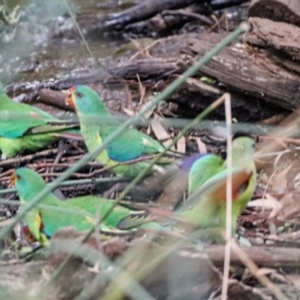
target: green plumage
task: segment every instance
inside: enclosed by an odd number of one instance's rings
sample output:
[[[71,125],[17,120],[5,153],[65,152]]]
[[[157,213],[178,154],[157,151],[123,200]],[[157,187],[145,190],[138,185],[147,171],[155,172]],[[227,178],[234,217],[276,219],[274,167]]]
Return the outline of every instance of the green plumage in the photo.
[[[111,172],[129,177],[134,177],[150,164],[146,161],[133,163],[125,165],[120,165],[120,164],[141,158],[144,156],[156,154],[164,151],[164,147],[159,143],[147,135],[134,129],[127,129],[124,133],[113,141],[109,146],[96,157],[96,160],[108,167],[114,167]],[[67,100],[67,103],[74,106],[80,122],[81,131],[86,145],[90,152],[94,150],[106,140],[117,129],[120,124],[115,120],[116,125],[112,124],[108,125],[99,125],[92,122],[103,117],[110,117],[111,115],[102,100],[96,92],[87,86],[76,86],[76,87],[71,88],[72,97]]]
[[[74,131],[67,129],[74,126],[65,126],[59,120],[47,113],[35,107],[22,103],[17,103],[7,96],[2,86],[0,86],[0,149],[2,153],[2,159],[14,156],[24,149],[28,150],[32,152],[41,149],[57,140],[59,136],[59,133],[66,133],[70,132],[79,134],[79,131]],[[57,122],[57,125],[49,125],[49,122]]]
[[[226,184],[228,173],[225,162],[221,163],[221,158],[214,156],[204,156],[194,163],[189,175],[189,191],[190,195],[183,208],[172,215],[180,218],[175,222],[177,227],[187,228],[185,222],[179,221],[181,219],[193,224],[193,228],[199,227],[204,228],[225,228],[226,204]],[[26,221],[30,231],[36,239],[43,241],[44,234],[41,230],[41,223],[47,236],[51,236],[59,229],[70,226],[78,230],[90,229],[98,218],[102,218],[110,210],[114,203],[113,201],[92,196],[86,196],[71,199],[65,202],[58,199],[51,193],[45,197],[41,203],[64,209],[70,212],[59,213],[43,208],[35,208],[26,215]],[[256,182],[256,170],[254,162],[254,141],[247,137],[239,137],[233,141],[232,158],[233,158],[232,181],[233,194],[232,201],[232,228],[235,232],[238,217],[244,209],[254,193]],[[119,228],[123,229],[138,228],[150,228],[160,230],[172,230],[168,227],[152,221],[156,218],[134,218],[134,213],[129,209],[118,204],[102,224],[103,228]],[[15,170],[16,186],[21,202],[21,210],[24,203],[32,200],[45,186],[43,179],[35,172],[25,167]]]
[[[194,163],[190,172],[189,181],[189,194],[192,196],[186,201],[185,205],[187,206],[186,211],[182,213],[182,216],[191,222],[202,227],[218,227],[225,228],[226,204],[226,180],[228,173],[225,162],[215,155],[209,155],[201,158]],[[233,231],[235,231],[238,216],[242,213],[255,190],[256,184],[256,169],[254,161],[254,148],[255,142],[250,137],[239,137],[233,140],[232,149],[233,180],[232,211],[232,219]],[[211,188],[209,193],[205,192],[207,187],[216,185],[216,191]],[[216,192],[217,188],[224,186],[222,192]],[[199,197],[192,197],[199,192]],[[192,208],[189,206],[195,206]]]
[[[32,235],[40,242],[43,237],[43,233],[50,237],[54,235],[56,231],[62,228],[71,226],[80,231],[91,229],[97,219],[102,218],[112,209],[113,210],[101,224],[101,229],[116,229],[121,221],[128,218],[127,230],[131,227],[129,220],[136,215],[142,215],[144,212],[137,211],[133,211],[121,205],[116,205],[113,209],[114,201],[93,196],[87,196],[72,198],[66,201],[60,201],[53,193],[49,193],[40,203],[41,204],[61,209],[63,211],[51,210],[50,208],[36,207],[26,214],[25,220]],[[20,198],[21,204],[21,210],[25,203],[30,201],[45,188],[46,184],[40,175],[33,171],[27,168],[20,168],[16,170],[14,175],[16,188]],[[152,220],[149,218],[140,223],[148,222]],[[137,225],[134,223],[133,228]]]
[[[224,167],[224,160],[220,157],[216,155],[212,154],[208,154],[198,159],[192,166],[189,173],[188,182],[188,193],[191,194],[193,193],[207,181],[212,177],[220,172]]]
[[[134,211],[131,210],[123,206],[119,205],[114,206],[115,202],[112,200],[102,198],[94,196],[82,196],[80,197],[72,198],[67,201],[68,204],[73,206],[78,207],[90,213],[95,218],[102,218],[107,215],[104,222],[108,227],[117,228],[119,227],[119,223],[126,218],[130,218],[134,215]],[[136,212],[137,216],[143,213],[141,212]],[[125,228],[128,229],[130,228]]]
[[[197,227],[206,228],[226,228],[226,188],[228,173],[226,162],[218,156],[210,154],[203,156],[194,162],[190,170],[188,178],[188,187],[189,197],[185,202],[182,208],[173,213],[174,221],[178,216],[175,227],[184,228],[190,230]],[[238,217],[243,211],[253,195],[256,185],[256,169],[254,161],[254,140],[248,137],[238,137],[233,141],[232,148],[232,220],[232,230],[235,232]],[[190,223],[193,227],[187,226],[186,222]]]

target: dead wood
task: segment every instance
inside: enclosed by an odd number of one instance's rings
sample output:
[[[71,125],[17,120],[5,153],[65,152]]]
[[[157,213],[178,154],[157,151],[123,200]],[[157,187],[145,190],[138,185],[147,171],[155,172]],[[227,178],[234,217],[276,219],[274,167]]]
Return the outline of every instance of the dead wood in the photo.
[[[291,109],[299,105],[298,95],[300,92],[297,87],[298,77],[273,65],[281,73],[273,71],[271,59],[267,62],[266,54],[262,51],[256,59],[245,45],[238,43],[224,50],[199,72],[198,76],[207,76],[217,80],[214,84],[206,84],[197,79],[190,79],[185,85],[169,98],[169,101],[179,104],[182,108],[191,109],[195,112],[199,112],[227,90],[233,93],[233,114],[238,120],[242,119],[246,121],[251,119],[258,120],[266,118],[280,112],[274,104]],[[29,90],[26,84],[10,86],[7,91],[14,90],[15,94],[26,92],[26,100],[30,100],[37,94],[39,89],[46,88],[65,89],[75,84],[97,84],[102,83],[107,88],[116,82],[120,84],[137,82],[137,73],[145,85],[151,88],[153,79],[157,82],[155,90],[159,91],[177,76],[183,73],[195,59],[203,55],[217,43],[221,40],[224,34],[211,34],[188,34],[184,36],[175,36],[162,40],[160,44],[149,50],[150,54],[154,54],[160,58],[140,59],[112,66],[104,72],[94,72],[83,77],[71,78],[55,81],[51,80],[30,86],[35,90]],[[224,117],[222,108],[217,111],[220,117]],[[283,72],[285,77],[290,77],[289,81],[283,81]],[[268,102],[267,106],[264,101]],[[261,74],[258,78],[257,74]]]
[[[292,110],[300,107],[300,91],[298,87],[300,70],[298,60],[300,56],[299,51],[300,29],[294,25],[276,22],[265,19],[251,17],[249,21],[251,28],[244,39],[229,46],[200,70],[196,78],[191,78],[166,101],[179,105],[173,112],[183,117],[192,113],[196,114],[205,108],[224,92],[230,92],[232,96],[233,117],[244,121],[265,119],[282,112],[282,109]],[[50,96],[40,91],[45,88],[58,89],[66,89],[73,85],[80,84],[89,84],[99,88],[103,91],[121,90],[128,94],[128,88],[135,93],[132,100],[139,100],[138,83],[139,77],[147,91],[159,92],[170,82],[180,75],[195,61],[216,45],[226,34],[222,33],[195,33],[168,37],[148,49],[150,58],[146,59],[138,56],[133,60],[122,63],[112,63],[105,70],[97,71],[82,76],[56,80],[49,79],[39,83],[33,84],[22,83],[9,86],[7,90],[10,94],[17,95],[24,92],[24,100],[29,101],[39,96],[45,101],[49,102]],[[269,7],[269,3],[275,4],[280,8],[284,5],[288,10],[298,14],[298,9],[294,0],[267,1],[263,0],[253,2],[248,14],[252,16],[259,14],[259,9],[254,7]],[[224,118],[223,108],[219,108],[214,116]],[[207,84],[200,80],[202,76],[210,78],[211,82]],[[263,47],[264,49],[249,47],[245,42]],[[132,52],[123,57],[129,59]],[[282,20],[289,19],[284,13]]]
[[[104,30],[117,30],[131,34],[129,35],[163,36],[168,35],[172,29],[181,27],[183,24],[191,20],[200,20],[200,23],[212,26],[213,24],[212,20],[205,16],[212,16],[213,11],[237,5],[248,1],[246,0],[232,0],[222,1],[218,0],[214,1],[208,0],[195,1],[191,0],[186,1],[180,0],[171,1],[167,0],[160,1],[154,0],[148,0],[138,4],[131,8],[119,13],[108,15],[104,23]]]
[[[300,91],[297,87],[299,80],[298,76],[284,69],[277,66],[268,55],[268,52],[264,50],[253,52],[248,48],[246,44],[237,43],[223,50],[220,54],[212,59],[208,64],[201,68],[201,72],[208,76],[216,79],[230,90],[241,92],[246,95],[250,95],[257,99],[260,99],[273,104],[289,109],[299,107],[300,101],[298,100]],[[196,53],[198,58],[203,56],[207,50],[212,48],[212,44],[206,40],[199,41],[194,37],[190,36],[187,40],[187,50]]]
[[[143,60],[141,59],[136,61],[123,64],[109,69],[108,72],[112,78],[123,78],[128,80],[131,79],[137,79],[137,73],[141,79],[150,79],[164,77],[174,73],[180,73],[185,70],[185,67],[180,60],[173,58],[168,59],[164,58],[158,58],[156,59],[147,59]]]
[[[156,299],[207,299],[213,295],[218,296],[221,290],[222,276],[218,269],[214,267],[204,253],[195,253],[183,250],[170,255],[152,272],[142,281],[143,285],[147,288]],[[269,299],[257,289],[247,286],[242,283],[235,280],[229,280],[228,295],[228,299]]]
[[[251,4],[248,11],[248,17],[256,17],[269,19],[274,21],[290,23],[295,25],[300,26],[300,2],[297,0],[252,0]]]
[[[297,248],[273,247],[261,246],[252,246],[250,247],[242,247],[242,249],[248,256],[252,260],[260,267],[292,267],[299,268],[300,264],[300,250]],[[209,247],[205,247],[204,252],[216,266],[222,267],[224,260],[224,246],[211,246]],[[239,259],[233,251],[231,254],[231,265],[242,265]]]
[[[136,272],[152,259],[164,252],[165,248],[154,243],[142,239],[136,240],[130,245],[121,238],[117,238],[99,245],[94,235],[77,251],[77,255],[72,258],[51,286],[43,292],[42,299],[71,299],[79,295],[88,295],[88,299],[96,299],[104,293],[114,292],[118,285],[103,280],[102,272],[98,273],[93,272],[83,263],[82,258],[91,263],[99,258],[96,251],[103,251],[106,256],[114,260],[122,255],[118,262],[126,271],[135,276]],[[224,250],[224,246],[212,246],[201,252],[190,249],[181,249],[170,254],[158,264],[151,265],[153,269],[140,281],[145,288],[155,299],[206,299],[213,295],[217,297],[220,293],[222,278],[221,274],[211,261],[218,260],[216,253]],[[7,293],[12,297],[23,295],[22,299],[29,299],[39,291],[40,287],[48,282],[55,270],[65,258],[70,248],[75,249],[75,242],[81,240],[82,236],[69,228],[61,231],[52,241],[49,257],[45,260],[24,263],[6,264],[1,266],[0,280],[1,294]],[[230,279],[228,299],[271,299],[258,289],[247,286],[241,282]],[[283,251],[287,257],[287,253],[293,253],[293,249],[265,248],[254,247],[245,251],[257,262],[262,261],[261,266],[270,266],[278,254],[280,259]],[[290,255],[295,259],[293,266],[297,267],[300,255],[299,251],[295,248],[295,253]],[[262,259],[258,256],[265,256],[264,251],[270,253],[269,257],[270,261]],[[241,265],[233,255],[232,265]],[[132,263],[133,258],[130,254],[132,250],[137,252]],[[257,257],[251,255],[252,251],[256,252]],[[221,263],[220,259],[217,264]]]
[[[51,105],[60,109],[62,109],[68,111],[73,111],[74,113],[74,109],[70,107],[71,106],[65,104],[66,95],[60,92],[51,90],[49,89],[41,89],[40,91],[39,98],[38,100],[43,103],[49,105]]]
[[[149,1],[144,1],[133,7],[129,9],[119,13],[108,15],[105,23],[105,27],[117,29],[122,29],[124,25],[126,25],[130,23],[134,23],[142,20],[147,19],[164,10],[169,9],[175,9],[185,7],[196,1],[193,0],[153,0]],[[203,4],[206,1],[202,0]]]
[[[245,36],[245,41],[251,44],[265,48],[269,51],[272,49],[278,50],[277,55],[283,54],[288,55],[292,63],[299,68],[300,52],[300,27],[290,24],[282,22],[275,22],[268,19],[262,18],[253,17],[249,19],[250,29]],[[281,55],[280,60],[285,62],[289,58],[285,58]],[[296,62],[293,60],[297,60]]]
[[[205,15],[212,14],[208,7],[203,5],[202,6],[193,4],[185,8],[176,10],[165,10],[160,12],[151,18],[134,23],[126,25],[123,30],[131,35],[136,36],[155,36],[153,37],[161,36],[165,36],[169,34],[173,30],[180,27],[186,23],[190,21],[198,20],[202,24],[211,26],[214,24],[212,20]]]

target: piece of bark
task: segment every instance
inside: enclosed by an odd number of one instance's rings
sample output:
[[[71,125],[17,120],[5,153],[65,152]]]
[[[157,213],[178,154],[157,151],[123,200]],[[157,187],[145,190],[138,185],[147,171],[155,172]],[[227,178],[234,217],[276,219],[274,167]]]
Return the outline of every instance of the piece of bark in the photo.
[[[210,5],[213,10],[219,10],[227,8],[234,6],[237,6],[242,4],[245,3],[250,2],[247,0],[212,0]]]
[[[252,101],[251,107],[261,105],[256,103],[259,99],[272,107],[277,106],[290,110],[300,107],[299,76],[283,67],[278,66],[268,51],[264,50],[258,50],[252,51],[246,44],[235,43],[223,50],[220,54],[216,56],[198,72],[197,76],[205,76],[216,80],[211,85],[218,88],[222,93],[226,91],[240,95],[244,100],[240,107],[245,107],[245,115],[251,114],[251,109],[246,107],[243,103]],[[11,86],[10,89],[18,93],[27,92],[26,97],[30,98],[38,93],[40,88],[66,89],[75,84],[96,84],[103,83],[107,86],[118,83],[123,84],[127,82],[131,85],[138,82],[137,73],[142,81],[150,87],[156,82],[155,91],[161,91],[169,82],[170,75],[180,75],[196,60],[201,57],[223,38],[225,34],[204,33],[206,34],[190,34],[175,36],[161,40],[159,44],[149,50],[150,55],[157,58],[145,59],[138,59],[110,66],[106,71],[96,72],[84,76],[57,80],[58,81],[49,80],[35,85],[23,84]],[[202,95],[200,89],[193,94],[187,93],[186,99],[194,98],[193,103],[197,104]],[[259,120],[262,111],[269,111],[260,107],[253,110]],[[204,107],[211,103],[203,96],[201,102]],[[261,119],[267,118],[271,115],[261,115]],[[274,110],[274,114],[280,112]]]
[[[155,299],[168,299],[172,300],[179,299],[208,299],[214,294],[215,296],[220,294],[222,281],[222,275],[211,263],[204,254],[197,255],[184,250],[170,255],[152,272],[142,281],[143,284]],[[227,299],[264,300],[269,299],[265,295],[254,288],[249,287],[235,280],[229,280],[228,295]]]
[[[272,21],[268,19],[255,17],[250,17],[249,22],[250,28],[245,35],[245,41],[252,44],[265,48],[268,50],[273,49],[278,50],[277,54],[283,53],[288,55],[292,61],[295,60],[300,60],[300,27],[282,22],[278,22]],[[286,61],[287,59],[280,57],[280,61]]]
[[[252,0],[251,4],[248,11],[248,17],[256,17],[269,19],[275,21],[284,22],[300,26],[300,2],[297,0]]]
[[[144,20],[131,24],[129,24],[124,27],[124,31],[132,35],[137,36],[143,35],[156,37],[159,36],[166,36],[170,34],[174,29],[179,28],[185,23],[192,20],[198,20],[202,24],[212,26],[213,24],[212,20],[205,16],[209,10],[207,6],[191,5],[183,9],[175,10],[166,10],[156,14],[156,15],[149,19]]]
[[[242,247],[242,249],[248,256],[251,260],[255,262],[258,266],[263,267],[292,267],[299,268],[300,264],[300,250],[297,248],[273,247],[265,247],[253,246],[251,247]],[[225,250],[224,246],[211,246],[205,247],[204,251],[208,256],[214,265],[222,267],[224,262],[224,254]],[[237,256],[234,252],[231,252],[231,265],[242,265],[242,264]]]
[[[106,28],[121,29],[126,25],[130,23],[134,23],[142,20],[150,18],[156,14],[164,10],[169,9],[175,9],[184,7],[192,4],[196,0],[148,0],[142,2],[137,5],[122,12],[108,15],[104,24]],[[200,0],[204,3],[206,1]]]
[[[263,49],[256,54],[252,55],[245,44],[236,43],[230,47],[224,49],[219,55],[214,57],[211,61],[201,68],[201,72],[208,76],[216,79],[224,85],[231,91],[241,92],[246,95],[249,95],[288,109],[293,109],[300,106],[300,91],[298,87],[299,77],[275,65]],[[188,47],[185,51],[197,53],[196,57],[202,57],[212,46],[210,42],[193,38],[187,38]]]
[[[214,87],[210,85],[206,84],[195,78],[189,78],[178,90],[166,100],[178,104],[178,108],[174,113],[180,113],[180,116],[190,118],[195,117],[209,105],[213,103],[217,99],[225,92],[223,89]],[[268,118],[282,112],[281,108],[275,106],[247,95],[242,95],[237,92],[231,92],[231,101],[232,117],[236,119],[239,122],[252,122],[259,121],[263,119]],[[219,106],[208,118],[224,120],[224,110],[223,106]],[[245,126],[246,132],[248,129],[249,123]],[[242,125],[237,123],[237,127]]]
[[[40,92],[38,99],[38,101],[39,101],[45,104],[49,105],[65,110],[74,112],[74,109],[68,105],[65,104],[66,95],[61,92],[48,89],[41,89]]]
[[[124,63],[119,66],[114,67],[109,69],[108,72],[112,78],[116,78],[137,79],[137,73],[140,78],[145,80],[150,79],[156,78],[156,79],[167,76],[174,73],[181,73],[186,69],[184,65],[180,60],[172,58],[168,59],[161,59],[143,59],[132,62]]]

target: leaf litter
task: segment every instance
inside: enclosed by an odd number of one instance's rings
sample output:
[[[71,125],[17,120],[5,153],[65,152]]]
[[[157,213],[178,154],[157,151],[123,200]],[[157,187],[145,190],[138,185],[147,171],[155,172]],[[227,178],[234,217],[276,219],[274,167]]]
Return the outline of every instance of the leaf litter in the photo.
[[[293,237],[293,233],[299,229],[295,222],[300,214],[296,187],[300,177],[300,173],[294,158],[295,154],[291,148],[287,148],[278,153],[274,158],[260,158],[266,167],[260,167],[261,174],[258,186],[263,190],[267,188],[268,192],[261,198],[254,196],[254,200],[249,203],[245,214],[240,217],[239,234],[249,240],[252,246],[258,245],[271,247],[281,247],[288,242],[289,248],[294,244],[298,246],[298,242]],[[206,258],[198,257],[192,248],[187,247],[184,255],[180,252],[176,254],[178,259],[184,264],[191,262],[190,271],[196,276],[202,276],[203,272],[198,271],[196,263],[206,264],[206,273],[205,278],[196,277],[198,281],[192,280],[186,287],[199,289],[201,280],[205,291],[205,295],[218,293],[216,287],[221,284],[221,274]],[[45,157],[30,153],[28,160],[37,171],[43,170],[42,175],[51,178],[55,173],[60,174],[69,164],[62,164],[66,161],[72,161],[72,156],[77,158],[84,153],[84,145],[80,142],[76,142],[76,148],[72,148],[72,141],[70,146],[73,150],[63,155],[55,166],[53,152],[47,153]],[[247,277],[240,277],[239,272],[232,270],[231,277],[236,279],[229,279],[229,296],[236,290],[236,296],[246,293],[259,299],[268,299],[268,292],[262,287],[257,289],[253,276],[249,272]],[[106,237],[109,247],[102,245],[100,250],[108,257],[112,257],[122,262],[127,249],[145,242],[143,237],[138,235],[134,238],[132,234],[128,237],[119,237],[116,241],[114,237]],[[3,250],[3,259],[10,260],[19,256],[16,251],[19,247],[21,257],[23,253],[21,245],[36,247],[36,242],[31,240],[25,235],[20,233],[20,228],[15,228],[15,232],[7,243],[12,245]],[[282,273],[285,267],[284,263],[280,269],[263,267],[271,264],[262,263],[259,273],[285,285],[292,286],[288,292],[299,287],[293,283],[300,279],[292,272]],[[160,269],[155,268],[142,280],[143,286],[151,290],[163,285],[166,274]],[[67,197],[80,194],[91,193],[99,195],[107,190],[108,186],[100,188],[91,183],[79,188],[79,184],[72,192],[62,186],[61,190]],[[210,144],[205,144],[202,138],[193,135],[182,138],[184,144],[194,140],[198,146],[198,151],[202,153],[223,151],[217,146],[213,150]],[[161,141],[171,139],[172,129],[168,129],[169,133],[158,123],[151,122],[151,126],[154,136]],[[4,165],[1,181],[2,186],[6,187],[11,170],[19,164],[18,158],[12,159],[15,163]],[[189,277],[180,263],[174,261],[172,269],[176,273]],[[92,174],[97,166],[92,163],[81,170],[85,174]],[[155,258],[158,251],[162,256],[166,249],[162,246],[158,246],[155,241],[151,246],[155,248]],[[274,239],[274,232],[270,235],[270,227],[266,224],[270,221],[274,222],[276,239]],[[82,274],[91,273],[100,274],[88,268],[84,271],[80,268]],[[146,262],[144,257],[139,263],[135,262],[140,269]],[[23,240],[16,248],[13,241]],[[137,256],[132,256],[129,260],[132,265]],[[209,272],[212,276],[209,281],[205,280]],[[259,261],[260,257],[249,257],[255,261]],[[60,261],[65,259],[67,254],[62,254]],[[174,285],[177,278],[169,279]],[[52,174],[46,171],[52,166]],[[110,173],[104,173],[100,176],[106,177]],[[52,245],[56,244],[54,236]],[[45,163],[50,167],[42,167]],[[162,258],[162,266],[166,262]],[[112,250],[102,250],[105,247]],[[78,258],[73,255],[78,264]],[[204,137],[207,133],[200,133]],[[270,160],[277,163],[270,164]],[[69,240],[70,235],[66,229]],[[50,253],[48,261],[52,257]],[[91,278],[89,274],[86,278]],[[124,249],[123,244],[127,245]],[[244,269],[243,275],[247,269]]]

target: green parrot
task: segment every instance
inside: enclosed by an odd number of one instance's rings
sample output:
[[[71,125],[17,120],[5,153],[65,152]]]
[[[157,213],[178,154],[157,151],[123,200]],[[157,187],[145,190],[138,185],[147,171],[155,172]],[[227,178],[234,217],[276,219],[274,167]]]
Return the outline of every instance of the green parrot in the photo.
[[[164,151],[165,149],[161,144],[147,135],[135,129],[127,129],[122,135],[117,138],[103,151],[96,157],[96,160],[107,167],[113,167],[112,172],[127,177],[134,177],[150,164],[146,161],[135,162],[128,164],[121,163],[129,162],[150,155],[156,154]],[[103,101],[96,92],[88,86],[79,85],[72,87],[69,91],[70,93],[66,103],[75,108],[80,124],[81,132],[88,150],[92,151],[100,145],[116,130],[120,124],[116,120],[116,125],[112,124],[108,125],[100,125],[92,122],[98,118],[111,116]],[[162,171],[160,167],[155,165],[154,169]],[[152,169],[149,173],[153,173]]]
[[[61,137],[79,138],[81,133],[77,130],[70,129],[76,125],[64,125],[62,121],[59,120],[47,113],[33,106],[22,103],[17,103],[7,96],[1,84],[0,85],[0,149],[2,153],[2,159],[14,156],[24,149],[26,149],[32,152],[41,149],[50,144],[56,141]]]
[[[158,230],[170,230],[180,232],[184,231],[189,233],[198,228],[205,229],[209,228],[224,229],[226,219],[226,192],[227,178],[229,174],[228,169],[219,170],[218,175],[213,175],[209,172],[198,181],[200,184],[202,179],[202,186],[191,194],[182,207],[174,211],[158,209],[149,209],[149,213],[153,215],[153,221],[148,223],[146,228],[152,228]],[[233,231],[235,231],[237,218],[251,198],[254,191],[255,186],[250,183],[254,178],[255,170],[248,166],[234,166],[231,171],[232,179],[232,195],[233,207],[232,211],[233,223]],[[126,228],[126,219],[119,224],[120,228]],[[206,166],[211,157],[204,162],[203,166]],[[206,178],[208,173],[213,176]],[[211,162],[216,161],[212,159]],[[140,228],[142,226],[136,225]],[[160,226],[157,225],[159,222]]]
[[[174,212],[169,211],[160,218],[156,216],[141,219],[139,211],[135,214],[127,208],[117,205],[104,222],[105,228],[118,228],[124,230],[136,228],[148,228],[160,230],[170,230],[174,228],[173,224],[178,228],[190,229],[203,228],[225,228],[226,208],[226,187],[228,172],[226,164],[220,157],[213,155],[207,155],[201,157],[193,163],[189,176],[189,197],[182,208]],[[51,193],[41,203],[76,210],[69,216],[65,216],[46,209],[36,208],[30,211],[26,216],[26,221],[33,236],[39,240],[43,240],[41,225],[44,225],[44,232],[51,237],[58,229],[68,226],[74,226],[77,230],[90,229],[95,219],[95,212],[99,211],[99,216],[103,217],[113,204],[113,201],[91,196],[78,197],[62,202]],[[248,137],[239,137],[233,140],[232,151],[233,164],[232,173],[232,198],[233,202],[232,213],[232,228],[235,232],[238,217],[244,209],[254,193],[256,182],[256,170],[254,162],[254,140]],[[38,174],[27,168],[18,168],[14,174],[15,184],[22,204],[31,200],[45,187],[45,182]],[[167,222],[163,226],[159,220],[170,218]]]
[[[199,225],[202,227],[218,227],[225,228],[226,218],[226,180],[228,173],[226,162],[219,157],[211,154],[202,157],[193,164],[189,173],[188,184],[188,189],[190,197],[186,200],[181,211],[182,216],[191,222]],[[252,138],[245,136],[237,136],[232,143],[232,170],[233,174],[232,195],[232,231],[236,230],[237,219],[253,196],[256,186],[256,169],[254,159],[254,150],[255,142]],[[216,188],[219,184],[220,188]],[[213,188],[207,189],[211,186]]]
[[[226,228],[226,192],[227,178],[229,174],[227,167],[227,162],[220,157],[213,154],[208,154],[196,159],[192,156],[183,160],[179,166],[180,169],[184,171],[190,169],[188,176],[188,191],[189,197],[180,208],[169,215],[171,220],[175,221],[175,227],[188,229],[205,228]],[[232,168],[231,172],[232,178],[232,231],[236,232],[237,219],[253,196],[256,186],[256,180],[257,174],[254,159],[254,152],[255,142],[252,138],[242,135],[243,136],[236,135],[233,140],[232,145]],[[149,226],[154,224],[152,221]]]
[[[87,196],[72,198],[66,201],[59,200],[53,193],[49,193],[40,203],[65,210],[61,212],[45,208],[36,207],[28,212],[24,218],[30,231],[34,238],[43,244],[47,243],[47,236],[52,237],[56,231],[62,228],[70,226],[74,227],[78,231],[91,229],[98,217],[101,218],[105,215],[112,209],[112,212],[107,217],[101,224],[100,228],[105,231],[114,230],[118,228],[118,224],[125,219],[129,219],[126,223],[127,229],[152,221],[151,217],[141,218],[139,217],[146,214],[142,211],[133,211],[121,205],[116,205],[113,209],[114,201],[93,196]],[[16,186],[17,192],[19,196],[21,205],[21,210],[27,202],[29,202],[46,187],[46,183],[39,174],[28,168],[17,168],[13,174],[11,179],[11,183]],[[130,220],[134,221],[132,226]],[[138,217],[141,221],[137,221]]]

